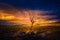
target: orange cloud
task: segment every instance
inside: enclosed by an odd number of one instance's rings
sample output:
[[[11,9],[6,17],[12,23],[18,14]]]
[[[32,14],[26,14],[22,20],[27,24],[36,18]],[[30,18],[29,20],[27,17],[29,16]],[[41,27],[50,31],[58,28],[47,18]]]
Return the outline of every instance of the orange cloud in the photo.
[[[26,10],[23,10],[23,11],[18,11],[14,14],[5,13],[3,11],[0,11],[0,20],[7,20],[7,21],[10,20],[12,22],[16,23],[16,24],[26,24],[26,25],[31,25],[31,18],[33,17],[34,25],[36,25],[36,24],[40,24],[40,26],[49,26],[49,25],[52,25],[52,23],[55,24],[55,22],[57,22],[58,20],[55,20],[51,18],[55,18],[56,16],[52,15],[51,17],[50,15],[43,15],[44,13],[46,13],[45,11],[38,11],[38,10],[36,10],[34,11],[34,10],[27,10],[27,11]],[[52,19],[52,20],[48,20],[48,19]],[[48,11],[47,11],[48,12]],[[34,17],[33,16],[34,16]]]

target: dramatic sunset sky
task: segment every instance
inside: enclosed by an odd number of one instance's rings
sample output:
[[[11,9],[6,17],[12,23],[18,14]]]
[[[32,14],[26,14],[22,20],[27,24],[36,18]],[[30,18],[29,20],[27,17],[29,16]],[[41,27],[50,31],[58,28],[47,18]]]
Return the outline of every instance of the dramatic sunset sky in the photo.
[[[6,21],[10,20],[10,22],[13,22],[17,24],[25,24],[30,25],[31,23],[30,17],[34,16],[33,20],[35,21],[34,26],[35,24],[38,25],[42,26],[51,25],[59,25],[60,27],[59,22],[60,24],[60,1],[58,0],[0,0],[0,20],[8,20]]]

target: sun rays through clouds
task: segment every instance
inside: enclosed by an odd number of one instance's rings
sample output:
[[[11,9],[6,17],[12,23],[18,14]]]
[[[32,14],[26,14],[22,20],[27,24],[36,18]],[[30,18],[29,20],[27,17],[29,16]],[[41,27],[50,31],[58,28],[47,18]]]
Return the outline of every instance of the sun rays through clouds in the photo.
[[[15,23],[19,24],[23,23],[22,24],[30,25],[31,23],[31,17],[34,22],[34,26],[35,25],[39,24],[39,26],[47,26],[49,24],[52,24],[53,22],[53,24],[59,21],[57,19],[53,19],[57,17],[58,16],[52,15],[43,15],[45,14],[49,14],[48,10],[46,13],[46,11],[34,10],[24,10],[22,11],[18,11],[14,14],[4,13],[4,11],[0,11],[0,20],[8,20],[6,21],[10,20],[11,22],[15,22]],[[44,24],[48,24],[46,25]],[[33,18],[33,16],[34,16],[34,17]]]
[[[21,29],[23,29],[21,30],[22,31],[22,30],[25,31],[27,33],[30,32],[30,30],[33,30],[35,32],[37,31],[35,29],[39,28],[39,27],[47,27],[47,26],[60,26],[60,24],[59,23],[57,23],[60,20],[56,19],[57,16],[56,15],[49,15],[51,12],[50,11],[43,11],[43,10],[30,10],[30,9],[23,9],[22,10],[20,9],[19,10],[12,7],[11,9],[10,6],[4,6],[5,9],[2,8],[0,8],[0,21],[4,20],[3,21],[11,22],[14,23],[14,24],[11,25],[20,25],[23,24],[24,27],[20,26],[19,27],[17,26],[18,29],[19,28],[22,27]],[[7,23],[6,25],[8,25]],[[17,33],[19,33],[18,31]],[[2,24],[3,25],[4,23]],[[7,7],[5,8],[5,7]],[[36,28],[34,29],[34,28]],[[1,4],[0,4],[1,5]],[[6,9],[7,8],[7,9]],[[10,25],[10,24],[9,24]],[[26,28],[26,29],[25,29]],[[20,30],[20,29],[19,30]],[[25,29],[25,30],[24,29]]]

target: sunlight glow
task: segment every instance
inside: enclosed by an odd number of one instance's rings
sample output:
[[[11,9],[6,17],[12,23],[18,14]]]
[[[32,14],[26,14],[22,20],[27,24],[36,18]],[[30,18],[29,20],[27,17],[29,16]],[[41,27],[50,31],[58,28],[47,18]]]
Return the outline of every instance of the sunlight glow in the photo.
[[[18,24],[26,24],[26,26],[30,26],[31,25],[31,19],[33,17],[33,19],[32,19],[34,21],[34,25],[36,25],[39,24],[39,26],[51,26],[54,25],[55,22],[57,22],[58,20],[47,20],[47,19],[55,18],[56,16],[53,15],[53,16],[50,16],[50,15],[43,15],[44,14],[44,11],[41,12],[41,11],[33,11],[33,10],[28,10],[28,11],[25,11],[25,10],[22,12],[18,11],[17,14],[8,14],[8,13],[4,13],[2,12],[0,13],[0,20],[7,20],[8,21],[8,20],[11,20],[13,22]],[[40,14],[40,15],[39,15]],[[34,16],[34,17],[33,16]],[[14,20],[14,21],[13,21]],[[53,23],[53,24],[52,24]]]
[[[28,10],[28,11],[24,10],[22,12],[21,11],[16,12],[15,14],[9,14],[9,13],[5,13],[0,11],[0,20],[6,20],[7,21],[13,22],[13,23],[18,24],[19,26],[17,27],[19,30],[17,33],[13,35],[17,35],[21,31],[25,32],[25,33],[29,33],[33,31],[34,33],[37,33],[38,28],[40,28],[40,27],[48,27],[48,26],[60,26],[60,24],[56,23],[58,20],[52,19],[55,18],[56,16],[53,15],[51,16],[51,15],[44,15],[44,13],[47,13],[45,11],[38,11],[38,10],[36,10],[34,11],[34,10]],[[20,25],[23,24],[24,27],[20,28]],[[30,30],[31,26],[32,26],[32,30]],[[33,28],[36,28],[36,29]],[[32,25],[32,24],[34,24]],[[43,34],[43,35],[45,35]],[[49,19],[50,19],[50,20]],[[20,29],[19,28],[20,28]],[[36,29],[37,29],[37,30]]]
[[[11,15],[8,15],[0,13],[0,19],[3,20],[13,20],[15,17]]]

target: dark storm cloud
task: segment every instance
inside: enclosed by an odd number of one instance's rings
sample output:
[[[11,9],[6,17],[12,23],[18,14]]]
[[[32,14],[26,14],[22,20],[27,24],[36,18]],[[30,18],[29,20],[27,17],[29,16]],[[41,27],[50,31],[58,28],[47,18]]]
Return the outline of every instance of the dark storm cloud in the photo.
[[[33,10],[50,10],[50,11],[53,11],[56,12],[56,13],[52,13],[55,14],[59,16],[60,15],[59,13],[60,13],[59,10],[60,10],[60,1],[59,0],[0,0],[0,2],[2,2],[2,3],[6,3],[13,6],[19,9],[20,8],[20,9],[23,8],[23,9],[26,9],[27,8],[27,9],[33,9]],[[57,13],[57,14],[56,13]]]
[[[4,3],[0,3],[0,12],[12,14],[16,13],[18,10],[12,6],[8,4]]]
[[[57,9],[59,5],[59,1],[57,0],[1,0],[1,2],[10,4],[16,7],[26,8],[37,9],[42,9],[51,10],[53,10],[51,9],[56,10],[56,7]]]
[[[53,11],[53,13],[51,14],[59,16],[58,17],[59,20],[60,18],[60,10],[59,12],[60,8],[60,1],[58,0],[0,0],[0,3],[5,3],[9,5],[13,6],[19,9],[25,9],[38,10],[42,10],[49,11]],[[7,10],[7,12],[8,12],[8,11]]]

